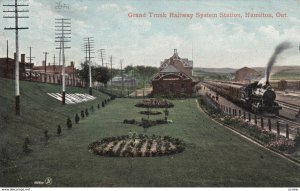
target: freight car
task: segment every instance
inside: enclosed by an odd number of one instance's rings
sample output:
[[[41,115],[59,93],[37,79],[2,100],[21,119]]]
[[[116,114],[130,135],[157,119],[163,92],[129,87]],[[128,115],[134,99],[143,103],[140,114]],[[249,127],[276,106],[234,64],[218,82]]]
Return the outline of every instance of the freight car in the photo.
[[[278,115],[279,111],[281,108],[275,100],[276,99],[276,95],[274,91],[269,83],[264,84],[260,84],[256,82],[250,84],[244,85],[236,83],[227,83],[216,81],[207,81],[203,83],[207,86],[207,87],[216,92],[218,98],[218,94],[233,102],[242,107],[252,111],[259,114],[272,115]]]

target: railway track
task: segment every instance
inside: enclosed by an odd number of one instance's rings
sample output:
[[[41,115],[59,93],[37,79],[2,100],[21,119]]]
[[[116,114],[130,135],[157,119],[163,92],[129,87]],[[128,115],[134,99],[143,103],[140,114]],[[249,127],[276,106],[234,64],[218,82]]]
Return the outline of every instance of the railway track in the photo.
[[[283,107],[294,111],[299,112],[300,108],[300,106],[295,104],[288,103],[283,101],[275,100]]]
[[[277,117],[280,121],[281,119],[281,123],[283,121],[288,124],[291,126],[289,127],[299,128],[300,127],[300,123],[293,121],[281,116],[276,116],[276,119]]]

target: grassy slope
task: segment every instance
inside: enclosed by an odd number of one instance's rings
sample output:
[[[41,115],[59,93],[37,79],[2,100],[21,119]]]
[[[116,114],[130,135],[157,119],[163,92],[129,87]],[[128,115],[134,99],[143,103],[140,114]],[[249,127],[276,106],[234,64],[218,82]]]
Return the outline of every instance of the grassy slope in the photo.
[[[272,74],[272,79],[277,80],[300,80],[300,69],[296,69],[294,70],[289,70],[281,71],[273,75]]]
[[[289,162],[243,139],[213,122],[204,114],[198,111],[194,99],[172,101],[176,106],[171,109],[169,118],[173,120],[174,124],[155,126],[148,129],[147,134],[169,135],[183,139],[186,144],[186,149],[183,153],[171,156],[148,158],[116,158],[100,157],[87,152],[87,146],[92,142],[103,137],[126,134],[131,130],[142,133],[142,128],[134,125],[125,125],[120,122],[126,119],[138,119],[143,116],[137,113],[142,109],[133,107],[137,100],[129,99],[118,99],[94,114],[66,133],[61,137],[51,138],[47,145],[39,145],[33,146],[34,152],[18,161],[17,167],[5,176],[8,185],[33,186],[33,180],[43,180],[47,177],[53,177],[53,186],[289,186],[300,186],[300,168]]]
[[[63,106],[59,101],[47,95],[47,92],[61,92],[61,86],[39,83],[25,82],[21,82],[20,86],[21,102],[21,116],[17,118],[14,114],[14,81],[6,79],[0,78],[0,85],[1,89],[0,96],[0,141],[0,149],[4,147],[8,150],[10,158],[21,157],[18,153],[22,152],[22,145],[26,136],[28,136],[30,140],[33,144],[42,144],[41,140],[44,135],[44,131],[48,130],[50,136],[56,134],[57,125],[60,124],[64,132],[67,117],[70,117],[74,121],[74,115],[81,110],[85,108],[89,108],[92,105],[97,106],[95,105],[108,96],[98,92],[94,92],[94,96],[99,97],[95,100],[84,103],[73,105],[67,105]],[[70,87],[66,87],[67,93],[87,93],[86,89]],[[5,120],[6,117],[9,120]]]

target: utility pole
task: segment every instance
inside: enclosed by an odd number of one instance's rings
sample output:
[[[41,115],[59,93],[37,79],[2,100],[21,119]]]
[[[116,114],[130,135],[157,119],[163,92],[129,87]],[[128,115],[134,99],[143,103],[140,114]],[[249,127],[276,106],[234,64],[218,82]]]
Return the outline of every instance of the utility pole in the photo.
[[[59,63],[60,66],[61,62],[62,61],[62,104],[65,104],[65,49],[70,49],[71,47],[66,45],[69,42],[71,42],[70,38],[72,37],[68,36],[66,36],[71,34],[71,19],[59,18],[61,19],[55,19],[55,29],[56,33],[55,42],[60,44],[59,45],[59,46],[55,48],[60,50]]]
[[[134,89],[134,80],[135,82],[134,75],[134,68],[132,64],[131,63],[132,71],[132,92]]]
[[[46,70],[47,64],[47,56],[48,52],[43,52],[44,55],[45,53],[45,61],[44,65],[45,63],[44,67],[45,65],[44,70],[45,74],[44,77],[44,81],[46,84],[47,78],[46,74],[47,68]]]
[[[123,97],[124,83],[123,70],[122,66],[123,62],[123,60],[120,60],[121,71],[122,83],[122,90],[121,88],[122,92],[123,93],[121,93]]]
[[[9,68],[8,64],[9,66],[8,61],[8,39],[7,41],[7,50],[6,63],[6,71],[5,76],[8,77],[9,75]]]
[[[55,71],[56,67],[55,69],[56,63],[56,58],[54,53],[53,60],[53,83],[55,83]]]
[[[30,81],[32,81],[32,64],[33,66],[32,60],[36,57],[32,57],[31,52],[32,54],[31,48],[32,50],[32,47],[28,47],[30,51],[29,56],[30,57],[26,57],[29,59],[30,75]]]
[[[3,18],[11,18],[15,19],[15,27],[6,27],[3,29],[8,30],[15,30],[15,37],[16,49],[15,68],[15,113],[16,115],[20,115],[20,96],[19,77],[19,30],[26,29],[30,29],[27,27],[19,27],[19,18],[30,18],[27,16],[23,16],[18,14],[21,13],[25,13],[30,11],[24,9],[20,10],[19,7],[26,7],[30,5],[26,4],[18,4],[18,0],[14,0],[14,4],[5,4],[2,6],[12,8],[14,8],[2,11],[5,13],[14,13],[14,15],[12,16],[3,16]]]
[[[89,70],[89,94],[92,95],[92,81],[91,64],[91,58],[95,58],[93,57],[91,57],[91,53],[94,53],[94,42],[93,37],[88,37],[84,38],[84,44],[85,50],[84,50],[87,56],[88,53],[88,57],[86,57],[87,62],[88,60]]]
[[[103,68],[104,64],[104,59],[105,53],[105,49],[99,49],[98,51],[100,55],[102,66]]]
[[[56,61],[56,57],[54,53],[53,60],[53,71],[55,75],[55,71]]]
[[[111,95],[112,93],[112,77],[113,79],[112,72],[112,56],[110,56],[110,63],[111,69],[110,74],[111,72],[111,85],[110,87],[111,91]]]

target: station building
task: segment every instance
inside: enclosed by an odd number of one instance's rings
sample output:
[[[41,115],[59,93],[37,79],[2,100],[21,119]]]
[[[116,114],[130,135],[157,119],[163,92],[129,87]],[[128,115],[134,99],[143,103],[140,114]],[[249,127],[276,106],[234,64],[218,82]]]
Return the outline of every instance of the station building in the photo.
[[[194,85],[192,77],[193,61],[186,58],[179,58],[176,48],[172,57],[161,62],[160,68],[158,73],[153,76],[152,81],[153,90],[152,92],[153,96],[157,96],[157,95],[165,97],[172,97],[191,96],[193,92],[193,85]]]

